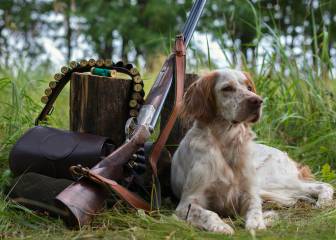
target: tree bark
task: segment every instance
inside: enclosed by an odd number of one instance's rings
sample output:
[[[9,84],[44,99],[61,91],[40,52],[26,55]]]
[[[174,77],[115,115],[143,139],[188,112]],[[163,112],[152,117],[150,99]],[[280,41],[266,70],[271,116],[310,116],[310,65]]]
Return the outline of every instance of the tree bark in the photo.
[[[124,130],[125,124],[128,118],[129,106],[128,108],[132,84],[131,80],[119,79],[113,79],[109,77],[105,77],[97,76],[86,73],[74,73],[71,78],[70,93],[70,128],[74,131],[90,133],[109,137],[112,139],[113,143],[119,146],[125,141],[125,135]]]
[[[66,10],[64,17],[65,19],[66,36],[67,54],[67,62],[70,62],[72,54],[72,36],[71,21],[70,10]]]
[[[108,77],[104,77],[96,76],[85,73],[73,73],[70,88],[70,127],[72,131],[85,132],[110,137],[115,144],[119,146],[124,142],[125,138],[124,127],[128,117],[129,108],[128,104],[131,91],[131,81],[122,79],[112,79]],[[183,123],[178,119],[173,128],[167,141],[166,146],[171,153],[174,153],[178,145],[190,127]],[[161,114],[160,128],[163,129],[170,115],[175,98],[174,83],[168,95]],[[198,75],[194,74],[186,74],[185,91],[192,83],[198,79]]]

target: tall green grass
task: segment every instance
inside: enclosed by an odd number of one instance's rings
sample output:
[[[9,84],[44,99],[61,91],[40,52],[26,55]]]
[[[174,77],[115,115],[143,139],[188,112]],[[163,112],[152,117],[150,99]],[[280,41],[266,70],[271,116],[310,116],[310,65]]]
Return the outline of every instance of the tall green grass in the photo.
[[[0,149],[0,166],[5,167],[7,164],[8,152],[11,147],[24,131],[33,126],[34,120],[42,109],[42,104],[39,99],[43,96],[44,90],[48,86],[48,82],[52,79],[52,76],[48,65],[42,65],[33,70],[30,67],[23,64],[19,64],[7,69],[0,66]],[[67,128],[68,124],[68,106],[67,102],[68,96],[68,91],[66,88],[64,92],[56,102],[57,110],[54,114],[54,116],[49,123],[58,125],[58,127]]]
[[[247,61],[236,46],[228,47],[220,32],[215,40],[222,48],[228,67],[239,68],[252,73],[257,87],[257,91],[264,99],[263,115],[261,121],[255,125],[254,129],[258,136],[257,140],[276,147],[288,152],[292,158],[310,166],[321,178],[326,180],[321,171],[322,166],[331,166],[331,170],[336,168],[336,150],[335,146],[336,138],[336,80],[332,73],[334,66],[329,55],[329,46],[331,46],[326,28],[318,36],[315,25],[312,38],[313,44],[301,45],[302,53],[298,56],[294,54],[281,41],[282,33],[277,28],[272,28],[261,21],[260,17],[251,3],[251,9],[255,17],[251,24],[255,29],[257,37],[256,42],[249,47],[258,47],[258,43],[267,36],[272,45],[264,55],[260,55],[259,51],[255,51],[254,59]],[[264,33],[262,29],[266,29],[268,34]],[[312,51],[317,54],[311,56]],[[230,36],[231,40],[236,36]],[[228,55],[229,50],[232,57]],[[238,61],[240,65],[236,66]]]
[[[280,35],[276,29],[270,29],[272,40],[272,51],[262,56],[255,56],[261,61],[255,62],[249,62],[242,58],[240,68],[253,73],[258,93],[264,97],[264,109],[261,121],[255,125],[254,129],[258,136],[257,140],[288,152],[290,156],[296,160],[309,165],[320,179],[335,183],[336,153],[335,145],[336,141],[336,80],[329,70],[332,66],[327,51],[328,41],[327,32],[323,33],[323,46],[312,45],[320,50],[317,55],[313,56],[315,65],[311,66],[305,63],[309,61],[299,62],[294,55],[287,55],[285,46],[281,44]],[[86,227],[78,232],[65,230],[59,221],[39,216],[28,210],[7,201],[6,196],[2,195],[0,199],[0,238],[65,239],[93,239],[97,238],[120,239],[223,239],[222,235],[203,232],[195,229],[171,216],[172,209],[150,216],[146,216],[141,213],[133,211],[125,211],[121,206],[99,216],[91,227]],[[8,167],[8,153],[11,147],[24,131],[33,125],[34,120],[42,106],[39,100],[52,77],[52,73],[48,70],[48,66],[42,66],[33,70],[28,67],[19,65],[11,69],[0,68],[0,170],[0,186],[4,187],[10,178]],[[258,233],[257,237],[265,239],[296,239],[300,238],[309,239],[335,239],[336,215],[335,210],[331,208],[324,211],[310,209],[306,206],[293,209],[282,209],[282,220],[269,230]],[[68,92],[67,88],[57,101],[56,110],[50,118],[50,124],[55,127],[68,128]],[[209,68],[215,68],[216,62],[211,61],[211,44],[207,41],[208,53],[206,57],[198,54],[196,72]],[[243,230],[240,223],[236,222],[235,228],[239,232],[232,239],[250,239],[248,233]],[[262,32],[258,16],[255,12],[256,18],[255,22],[258,33],[259,39],[265,36]],[[223,47],[223,52],[228,50],[222,38],[218,37],[219,44]],[[234,56],[241,56],[238,48],[229,49]],[[231,58],[227,56],[228,66],[236,67]],[[145,88],[149,89],[151,81],[147,79]],[[315,42],[320,36],[313,36]],[[146,76],[156,76],[152,72]],[[305,52],[312,50],[305,47]]]
[[[265,56],[259,69],[251,69],[255,72],[257,88],[260,93],[264,96],[265,100],[264,114],[262,120],[256,127],[256,131],[260,137],[260,140],[286,150],[296,159],[311,166],[315,171],[319,170],[322,165],[328,164],[335,168],[336,152],[335,146],[336,138],[336,114],[335,91],[336,83],[331,73],[330,59],[325,59],[325,48],[330,44],[325,42],[321,47],[321,55],[314,55],[315,63],[314,67],[307,64],[308,60],[307,50],[303,51],[304,61],[299,61],[292,55],[286,53],[285,46],[281,44],[279,35],[274,32],[272,34],[274,43],[273,44],[274,53],[270,55]]]

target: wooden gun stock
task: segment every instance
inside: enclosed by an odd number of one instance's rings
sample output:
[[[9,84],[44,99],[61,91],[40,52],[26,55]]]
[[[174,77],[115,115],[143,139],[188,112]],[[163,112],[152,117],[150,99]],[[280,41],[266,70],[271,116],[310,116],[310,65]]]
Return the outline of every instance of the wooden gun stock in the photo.
[[[59,207],[68,211],[68,216],[64,220],[69,227],[75,227],[84,225],[91,221],[91,220],[104,206],[105,200],[107,199],[108,193],[107,189],[94,183],[86,178],[82,178],[77,182],[70,185],[56,197],[56,202]],[[123,171],[123,167],[129,160],[132,156],[144,143],[150,137],[150,132],[143,126],[139,126],[131,139],[96,165],[90,170],[94,174],[101,176],[108,179],[112,179],[115,181],[122,179],[124,175]]]
[[[97,214],[102,209],[109,192],[104,187],[98,186],[93,182],[104,182],[103,178],[107,178],[109,183],[105,182],[110,185],[111,180],[116,187],[117,181],[123,178],[123,167],[137,150],[147,141],[157,121],[164,102],[167,96],[173,80],[175,72],[177,77],[179,77],[177,86],[179,87],[178,92],[181,99],[183,92],[183,84],[185,72],[185,49],[191,37],[203,9],[206,0],[196,0],[189,15],[182,35],[177,36],[174,51],[166,60],[153,85],[142,108],[137,119],[137,128],[129,141],[128,141],[88,171],[86,177],[71,185],[62,192],[56,198],[57,204],[68,212],[68,217],[64,219],[68,226],[81,226],[90,222],[93,216]],[[151,157],[151,162],[154,173],[156,172],[156,162],[163,145],[173,125],[176,118],[176,111],[170,118],[170,125],[165,132],[159,139],[154,156]],[[113,189],[126,200],[134,206],[136,205],[146,210],[148,207],[139,198],[133,201],[136,197],[126,190],[122,192],[117,191],[122,188],[119,184],[120,188],[115,188],[111,187]],[[176,102],[174,108],[178,110]]]

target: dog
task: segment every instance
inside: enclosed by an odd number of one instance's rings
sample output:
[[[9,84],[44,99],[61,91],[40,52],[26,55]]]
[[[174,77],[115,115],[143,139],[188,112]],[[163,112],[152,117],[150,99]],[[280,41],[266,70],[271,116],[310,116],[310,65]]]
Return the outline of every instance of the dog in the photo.
[[[331,203],[333,196],[333,187],[326,183],[315,181],[309,167],[297,163],[290,159],[286,153],[274,148],[254,142],[255,135],[250,126],[261,118],[263,100],[256,92],[255,86],[249,74],[238,70],[225,69],[211,72],[205,75],[192,84],[184,95],[180,118],[192,121],[193,125],[182,140],[173,157],[171,169],[171,184],[174,195],[180,200],[175,212],[179,218],[185,220],[195,226],[208,231],[219,232],[226,234],[234,234],[233,228],[222,220],[221,217],[242,216],[245,220],[245,228],[250,231],[265,229],[271,219],[276,218],[276,213],[272,211],[262,213],[262,201],[273,201],[284,206],[292,206],[299,200],[315,201],[316,207],[322,207]]]

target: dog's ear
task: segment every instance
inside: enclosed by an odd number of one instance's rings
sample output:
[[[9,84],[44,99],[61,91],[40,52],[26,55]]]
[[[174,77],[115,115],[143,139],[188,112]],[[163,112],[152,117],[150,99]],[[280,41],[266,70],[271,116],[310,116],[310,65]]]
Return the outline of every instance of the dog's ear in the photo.
[[[243,72],[243,74],[244,74],[246,78],[245,83],[247,86],[250,86],[253,92],[256,93],[256,87],[252,79],[252,77],[250,73],[248,72]]]
[[[185,93],[183,101],[183,105],[181,111],[181,117],[184,121],[188,122],[193,120],[197,120],[206,123],[208,123],[215,118],[216,114],[216,104],[214,94],[214,86],[215,80],[218,76],[218,72],[212,72],[206,75],[205,75],[192,84]]]

